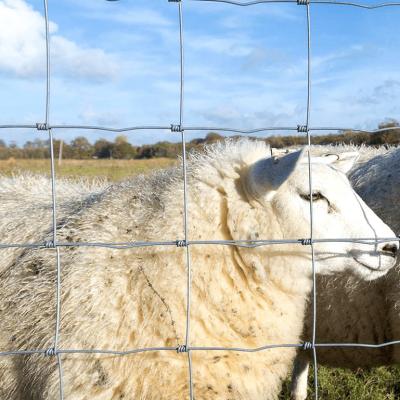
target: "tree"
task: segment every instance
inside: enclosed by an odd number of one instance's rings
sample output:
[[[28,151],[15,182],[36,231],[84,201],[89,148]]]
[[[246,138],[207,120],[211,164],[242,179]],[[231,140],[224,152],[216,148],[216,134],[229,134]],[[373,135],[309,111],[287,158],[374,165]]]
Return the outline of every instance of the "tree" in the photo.
[[[80,136],[71,141],[72,155],[72,157],[78,159],[86,159],[91,157],[93,153],[93,147],[88,140],[88,139],[82,136]]]
[[[94,156],[98,157],[99,158],[111,158],[113,153],[114,143],[110,142],[105,139],[100,139],[95,142],[94,147]]]
[[[115,144],[121,144],[128,143],[128,139],[126,135],[120,135],[116,136],[116,137],[114,141]]]
[[[221,135],[217,133],[213,132],[209,132],[206,136],[205,139],[206,143],[212,143],[220,141],[224,139],[225,138]]]
[[[121,159],[127,159],[134,158],[136,154],[136,150],[135,149],[128,141],[127,137],[123,135],[120,135],[115,138],[114,143],[113,150],[112,154],[114,158]]]

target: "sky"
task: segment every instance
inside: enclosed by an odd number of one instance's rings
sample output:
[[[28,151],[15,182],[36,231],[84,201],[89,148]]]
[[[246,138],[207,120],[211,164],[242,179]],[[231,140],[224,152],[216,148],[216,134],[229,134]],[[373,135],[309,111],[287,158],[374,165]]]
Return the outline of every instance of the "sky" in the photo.
[[[164,0],[48,0],[51,38],[51,93],[50,124],[76,124],[121,127],[144,125],[168,126],[179,122],[179,45],[178,4]],[[242,7],[218,3],[183,0],[185,68],[184,126],[213,126],[249,129],[268,126],[295,126],[305,123],[307,92],[307,40],[306,7],[295,4],[264,4]],[[345,127],[361,129],[375,129],[380,122],[400,118],[400,6],[369,10],[334,5],[311,5],[311,66],[312,86],[310,126]],[[43,0],[0,0],[0,124],[33,124],[44,121],[45,93],[45,41]],[[127,133],[130,142],[137,145],[162,140],[179,141],[179,135],[165,130]],[[0,131],[0,139],[20,144],[46,134],[35,130],[8,129]],[[55,137],[69,140],[81,134],[93,141],[101,137],[111,140],[116,136],[106,132],[55,130]],[[204,136],[206,132],[187,133],[188,139]],[[375,4],[371,1],[364,0],[362,4]]]

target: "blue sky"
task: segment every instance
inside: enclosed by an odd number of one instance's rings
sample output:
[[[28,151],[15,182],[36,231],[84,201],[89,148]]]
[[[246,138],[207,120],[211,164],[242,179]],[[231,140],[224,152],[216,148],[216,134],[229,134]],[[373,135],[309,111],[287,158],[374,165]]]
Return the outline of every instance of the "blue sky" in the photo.
[[[179,121],[179,40],[177,4],[162,0],[122,0],[115,2],[100,0],[49,0],[52,58],[51,124],[70,123],[119,127],[141,125],[168,125]],[[184,125],[199,126],[231,126],[248,129],[265,126],[294,126],[305,123],[307,54],[305,7],[294,4],[265,4],[248,7],[184,0],[185,50],[186,79]],[[373,129],[379,122],[389,119],[400,119],[400,34],[400,7],[370,10],[339,6],[313,5],[311,9],[312,37],[312,101],[311,126],[339,126]],[[45,70],[43,0],[0,0],[0,124],[15,123],[35,123],[44,119]],[[178,140],[176,134],[152,131],[128,134],[129,140],[135,144],[150,143],[159,140]],[[35,131],[7,130],[0,133],[0,139],[22,143],[44,134]],[[114,135],[103,132],[56,131],[56,136],[68,140],[82,133],[93,141],[101,136],[112,140]],[[203,133],[193,132],[187,138],[198,137]]]

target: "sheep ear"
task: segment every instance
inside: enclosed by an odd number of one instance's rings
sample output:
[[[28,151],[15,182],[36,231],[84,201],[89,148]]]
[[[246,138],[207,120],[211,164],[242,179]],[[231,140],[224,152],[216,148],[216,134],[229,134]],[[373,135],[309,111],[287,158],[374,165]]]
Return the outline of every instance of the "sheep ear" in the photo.
[[[247,190],[251,196],[260,199],[270,200],[282,184],[286,181],[296,168],[303,155],[304,151],[304,150],[294,152],[279,158],[272,157],[260,160],[253,164],[249,169],[246,185]]]
[[[335,154],[327,154],[322,157],[327,160],[327,164],[331,164],[333,167],[342,172],[346,174],[347,173],[349,172],[355,163],[359,158],[360,154],[357,152],[343,152],[345,153]]]

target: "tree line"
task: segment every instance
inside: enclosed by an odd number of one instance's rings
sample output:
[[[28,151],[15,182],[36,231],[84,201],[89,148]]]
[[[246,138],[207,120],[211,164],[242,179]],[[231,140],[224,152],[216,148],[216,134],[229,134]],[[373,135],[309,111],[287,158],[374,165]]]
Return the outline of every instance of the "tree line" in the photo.
[[[137,146],[130,144],[126,136],[121,135],[116,137],[114,141],[109,141],[105,139],[99,139],[93,144],[86,138],[82,136],[77,137],[68,143],[54,140],[54,152],[57,158],[62,147],[62,158],[67,159],[145,159],[161,157],[176,158],[181,152],[181,144],[165,141],[147,145]],[[358,131],[342,131],[336,134],[312,135],[312,143],[321,145],[332,144],[348,144],[373,146],[390,145],[400,145],[400,123],[394,120],[380,124],[377,128],[386,130],[373,133]],[[0,159],[14,158],[19,159],[41,159],[50,157],[49,140],[36,139],[32,141],[28,141],[21,147],[12,142],[8,145],[0,139]],[[307,138],[305,134],[286,136],[271,136],[261,139],[275,148],[282,148],[292,146],[298,146],[307,144]],[[187,150],[200,149],[206,144],[213,143],[224,139],[224,137],[211,131],[205,138],[194,139],[187,143]]]

